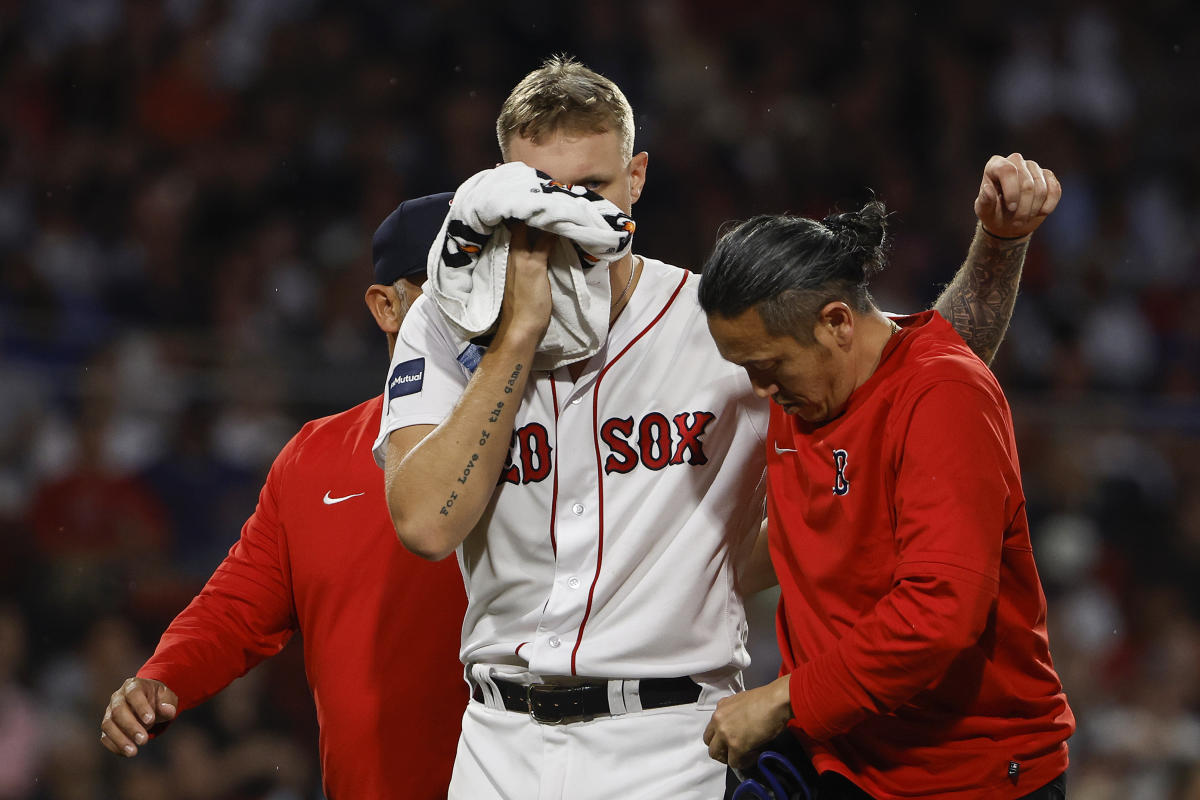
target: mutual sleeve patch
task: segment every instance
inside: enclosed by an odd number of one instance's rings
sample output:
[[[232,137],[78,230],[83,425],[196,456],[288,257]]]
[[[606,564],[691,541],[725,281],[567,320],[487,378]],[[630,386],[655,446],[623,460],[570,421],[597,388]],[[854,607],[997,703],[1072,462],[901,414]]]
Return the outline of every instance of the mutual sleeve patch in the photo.
[[[424,377],[425,365],[425,357],[420,357],[397,364],[389,377],[387,392],[389,401],[396,398],[421,392]]]

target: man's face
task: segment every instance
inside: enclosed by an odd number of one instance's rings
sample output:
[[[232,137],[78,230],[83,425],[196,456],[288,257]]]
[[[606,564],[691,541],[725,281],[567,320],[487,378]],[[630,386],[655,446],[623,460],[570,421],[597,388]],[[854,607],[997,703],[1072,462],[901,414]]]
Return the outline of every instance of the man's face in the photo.
[[[616,132],[611,130],[603,133],[576,132],[559,129],[544,135],[536,144],[532,139],[514,136],[508,143],[509,161],[520,161],[539,170],[564,183],[583,186],[603,196],[627,214],[640,196],[645,177],[647,154],[642,151],[627,162],[623,154],[620,140]]]
[[[774,336],[767,331],[757,310],[752,308],[729,320],[716,314],[708,316],[709,329],[723,358],[745,369],[756,393],[779,404],[786,413],[795,415],[812,425],[826,422],[841,412],[854,387],[854,377],[847,355],[833,340],[826,326],[816,325],[816,343],[805,345],[788,335]]]

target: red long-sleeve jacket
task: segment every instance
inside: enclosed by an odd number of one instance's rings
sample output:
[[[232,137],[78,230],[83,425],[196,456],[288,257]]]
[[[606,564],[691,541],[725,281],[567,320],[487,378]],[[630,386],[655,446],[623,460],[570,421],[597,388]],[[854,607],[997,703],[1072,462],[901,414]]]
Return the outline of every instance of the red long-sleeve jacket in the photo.
[[[1030,793],[1064,772],[1074,720],[1051,660],[1046,629],[1046,605],[1032,553],[1012,424],[1007,404],[994,377],[939,315],[929,312],[905,319],[885,348],[875,373],[853,393],[840,417],[812,427],[772,406],[768,450],[770,549],[783,592],[777,623],[794,716],[792,724],[820,770],[840,771],[877,799],[909,797],[1006,800]]]
[[[204,701],[264,659],[278,653],[294,633],[302,632],[306,670],[316,705],[325,791],[330,800],[365,798],[445,798],[467,693],[457,655],[466,595],[455,559],[426,563],[404,549],[393,532],[385,502],[383,478],[370,453],[381,413],[381,397],[347,411],[308,423],[280,452],[261,492],[257,508],[227,556],[201,592],[171,624],[138,676],[160,680],[179,695],[181,712]]]

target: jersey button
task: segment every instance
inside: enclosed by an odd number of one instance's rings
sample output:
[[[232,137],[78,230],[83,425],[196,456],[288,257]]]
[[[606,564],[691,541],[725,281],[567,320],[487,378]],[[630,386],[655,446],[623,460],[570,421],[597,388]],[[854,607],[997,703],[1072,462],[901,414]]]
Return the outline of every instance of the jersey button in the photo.
[[[572,589],[578,589],[581,583],[579,578],[575,576],[571,576],[567,581],[567,585]]]
[[[581,403],[583,398],[581,397],[577,397],[570,401],[572,405],[577,405]]]
[[[581,503],[577,503],[572,506],[572,510],[574,514],[578,515],[582,515],[584,511],[584,507]]]
[[[551,635],[548,640],[549,647],[555,648],[559,647],[562,641],[556,636]]]

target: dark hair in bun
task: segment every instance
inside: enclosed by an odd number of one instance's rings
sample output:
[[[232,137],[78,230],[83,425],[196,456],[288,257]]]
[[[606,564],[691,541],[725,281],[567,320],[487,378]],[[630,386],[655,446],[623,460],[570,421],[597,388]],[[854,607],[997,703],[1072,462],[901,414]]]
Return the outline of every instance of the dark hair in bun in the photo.
[[[762,215],[743,222],[722,235],[705,265],[698,294],[704,312],[731,318],[756,305],[768,331],[775,335],[790,334],[803,341],[811,341],[817,314],[828,302],[842,300],[857,311],[864,312],[873,306],[868,287],[870,277],[885,267],[888,242],[886,207],[874,198],[857,211],[832,214],[821,221],[786,215]]]
[[[888,245],[886,211],[884,203],[873,199],[856,212],[838,213],[827,216],[820,222],[833,236],[844,256],[844,269],[862,281],[868,281],[871,275],[882,270],[885,264],[885,250]]]

